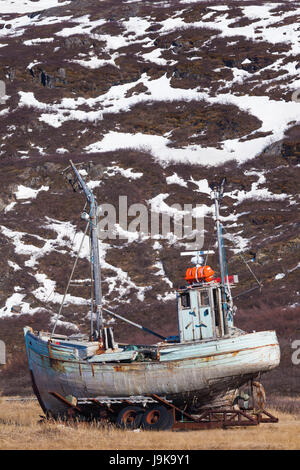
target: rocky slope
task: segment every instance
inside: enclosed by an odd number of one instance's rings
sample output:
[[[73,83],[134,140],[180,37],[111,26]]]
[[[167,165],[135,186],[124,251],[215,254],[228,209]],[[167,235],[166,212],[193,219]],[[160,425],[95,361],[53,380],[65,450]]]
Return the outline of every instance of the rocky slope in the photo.
[[[201,205],[198,213],[204,216],[204,248],[215,245],[209,183],[226,177],[227,182],[222,211],[229,271],[240,275],[236,295],[254,286],[255,282],[241,257],[246,261],[263,284],[263,289],[235,299],[239,309],[235,324],[249,330],[276,329],[280,337],[283,355],[281,368],[264,380],[270,390],[296,393],[299,389],[299,368],[291,363],[292,341],[299,337],[299,164],[300,148],[299,103],[293,100],[293,93],[300,87],[299,2],[198,2],[186,0],[169,2],[76,0],[60,2],[39,0],[23,2],[8,0],[0,9],[0,79],[6,84],[6,95],[0,104],[0,185],[0,333],[8,348],[8,364],[0,372],[1,386],[6,394],[29,390],[21,327],[28,324],[37,329],[51,329],[85,228],[79,217],[85,201],[79,193],[74,193],[61,174],[71,157],[74,162],[83,162],[99,203],[111,203],[116,208],[118,225],[119,196],[127,196],[127,205],[144,204],[150,214],[179,216],[184,204]],[[178,256],[186,247],[187,238],[171,235],[125,232],[115,225],[115,238],[100,241],[105,303],[129,318],[164,334],[176,333],[176,303],[173,289],[183,284],[188,259]],[[69,296],[58,325],[58,331],[88,331],[90,287],[89,248],[85,241]],[[116,337],[123,341],[153,341],[133,328],[115,322]],[[217,257],[211,256],[208,262],[217,269]],[[128,224],[136,217],[128,215]]]

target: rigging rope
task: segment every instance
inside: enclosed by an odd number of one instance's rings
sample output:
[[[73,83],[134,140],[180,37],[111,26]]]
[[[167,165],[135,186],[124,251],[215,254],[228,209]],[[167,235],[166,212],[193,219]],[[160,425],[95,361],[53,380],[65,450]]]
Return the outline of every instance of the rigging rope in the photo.
[[[50,336],[50,340],[51,340],[55,330],[59,317],[61,313],[66,296],[72,279],[77,263],[81,249],[83,245],[84,239],[86,235],[88,227],[89,227],[89,220],[86,225],[86,226],[81,242],[75,261],[71,272],[67,286],[65,290],[65,291],[62,302],[60,306],[59,311],[56,316],[56,318],[53,329]]]
[[[252,275],[256,281],[259,287],[261,288],[262,284],[258,279],[256,275],[254,273],[250,267],[248,263],[245,259],[241,253],[238,253],[239,256],[245,264]],[[227,232],[224,228],[225,227],[222,227],[224,232],[228,233]],[[229,261],[230,263],[230,260]]]
[[[260,287],[261,287],[262,284],[261,283],[258,279],[254,273],[251,269],[249,265],[248,264],[248,263],[244,258],[240,252],[239,255],[242,259],[246,265],[250,272],[253,276]]]
[[[214,243],[213,242],[214,236],[212,235],[211,234],[210,239],[208,251],[210,251]],[[208,260],[209,253],[207,253],[205,259],[204,266],[208,265],[207,264],[207,260]]]
[[[54,293],[55,289],[56,288],[53,288],[49,295],[47,297],[45,301],[45,303],[47,303],[53,293]],[[71,245],[72,246],[73,246],[75,239],[75,238],[77,234],[77,230],[75,230],[73,239]],[[85,203],[83,210],[84,212],[87,204],[88,203]]]

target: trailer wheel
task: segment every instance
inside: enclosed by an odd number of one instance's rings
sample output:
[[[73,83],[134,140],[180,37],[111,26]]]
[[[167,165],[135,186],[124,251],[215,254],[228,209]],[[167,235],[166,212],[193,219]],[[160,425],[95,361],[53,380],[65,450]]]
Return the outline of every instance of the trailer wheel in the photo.
[[[166,407],[157,405],[159,406],[154,406],[149,409],[143,414],[141,422],[141,426],[146,430],[166,430],[171,429],[174,422],[172,413],[167,410]]]
[[[116,422],[118,426],[124,429],[136,429],[140,426],[144,410],[142,408],[135,406],[127,406],[120,411],[117,418]]]

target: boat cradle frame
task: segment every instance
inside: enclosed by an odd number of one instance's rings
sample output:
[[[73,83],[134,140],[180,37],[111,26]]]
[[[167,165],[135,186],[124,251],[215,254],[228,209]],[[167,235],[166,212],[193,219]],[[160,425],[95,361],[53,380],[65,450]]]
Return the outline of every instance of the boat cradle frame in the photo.
[[[252,408],[248,409],[243,409],[232,407],[227,407],[209,408],[201,410],[199,414],[195,415],[190,414],[174,405],[173,403],[155,394],[147,396],[125,397],[115,397],[81,398],[77,400],[70,400],[55,392],[48,392],[54,397],[67,406],[66,420],[73,421],[81,418],[92,419],[99,419],[104,422],[115,422],[120,411],[124,408],[130,406],[144,406],[146,412],[147,406],[161,405],[165,407],[172,416],[172,425],[170,430],[174,431],[215,429],[219,428],[224,429],[232,427],[239,427],[256,426],[262,423],[278,423],[278,419],[265,409],[256,410]]]

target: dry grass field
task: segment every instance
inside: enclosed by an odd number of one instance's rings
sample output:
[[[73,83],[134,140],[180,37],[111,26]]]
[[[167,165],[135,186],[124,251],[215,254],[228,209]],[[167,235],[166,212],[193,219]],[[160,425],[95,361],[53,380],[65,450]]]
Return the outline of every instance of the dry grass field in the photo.
[[[272,410],[271,411],[279,417],[279,424],[262,424],[257,427],[249,428],[235,428],[224,430],[190,431],[187,439],[187,432],[169,432],[123,431],[111,426],[104,427],[98,424],[84,423],[70,424],[55,422],[40,422],[41,411],[36,401],[19,402],[7,401],[2,397],[0,404],[0,450],[19,449],[45,449],[49,450],[59,449],[140,450],[191,450],[208,449],[215,450],[224,449],[233,450],[240,449],[247,450],[280,449],[300,449],[300,416],[297,412],[293,414]],[[289,399],[293,402],[299,402],[299,399]]]

